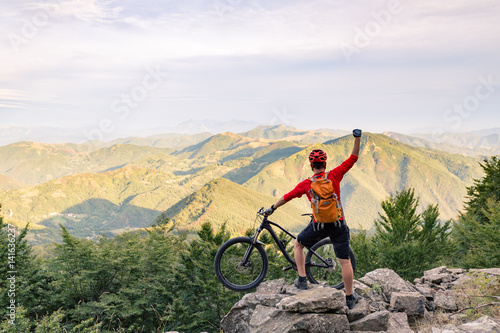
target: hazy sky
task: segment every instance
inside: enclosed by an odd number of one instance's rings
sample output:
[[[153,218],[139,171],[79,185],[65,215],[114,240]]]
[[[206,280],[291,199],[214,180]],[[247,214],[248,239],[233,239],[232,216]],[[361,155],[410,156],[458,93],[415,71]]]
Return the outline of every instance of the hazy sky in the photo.
[[[0,0],[0,126],[37,126],[96,127],[106,131],[174,126],[189,119],[240,119],[266,124],[282,123],[304,129],[329,127],[339,129],[361,128],[375,132],[387,130],[409,132],[427,128],[446,131],[463,131],[500,126],[500,4],[497,0],[387,1],[369,0],[207,0],[203,1],[115,0],[15,0]]]

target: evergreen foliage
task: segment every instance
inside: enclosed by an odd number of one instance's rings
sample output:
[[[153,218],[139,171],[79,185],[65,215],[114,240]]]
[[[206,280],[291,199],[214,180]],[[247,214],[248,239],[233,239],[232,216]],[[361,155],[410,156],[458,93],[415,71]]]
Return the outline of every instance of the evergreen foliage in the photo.
[[[217,280],[213,266],[215,252],[229,236],[224,226],[215,234],[210,223],[203,224],[197,234],[197,238],[187,243],[185,235],[173,235],[171,222],[164,218],[158,225],[139,232],[126,232],[114,238],[101,237],[97,242],[72,236],[67,229],[61,226],[62,243],[56,245],[54,258],[42,262],[32,255],[26,241],[27,228],[17,235],[16,269],[20,273],[16,278],[16,312],[15,325],[10,325],[6,310],[9,302],[7,280],[2,279],[0,304],[2,308],[1,332],[70,332],[74,333],[113,332],[163,332],[167,330],[219,332],[219,321],[242,295],[225,289]],[[0,250],[5,256],[7,247],[6,226],[2,224]],[[6,276],[5,266],[1,266],[2,275]]]
[[[462,266],[466,268],[475,268],[498,267],[500,262],[500,160],[496,155],[488,159],[486,159],[480,164],[484,171],[484,177],[474,180],[474,185],[467,188],[467,201],[465,205],[465,211],[459,215],[458,219],[453,226],[453,231],[452,235],[456,248],[454,259],[454,263]]]
[[[428,205],[421,214],[416,213],[420,201],[415,195],[414,189],[410,188],[389,197],[381,203],[383,214],[379,213],[379,218],[375,222],[375,233],[372,238],[367,238],[366,232],[353,236],[353,250],[359,254],[358,265],[361,272],[366,272],[378,267],[386,267],[392,269],[405,279],[411,280],[422,275],[424,270],[430,269],[446,257],[450,253],[451,249],[448,238],[450,226],[450,221],[441,224],[437,205]],[[364,258],[366,252],[368,257]]]

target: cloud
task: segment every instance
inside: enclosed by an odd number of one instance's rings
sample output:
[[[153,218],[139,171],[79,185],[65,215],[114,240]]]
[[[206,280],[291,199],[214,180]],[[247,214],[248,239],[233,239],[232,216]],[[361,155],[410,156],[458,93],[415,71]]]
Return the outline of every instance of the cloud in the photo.
[[[475,84],[478,75],[500,74],[498,59],[500,55],[500,26],[497,22],[499,7],[496,1],[457,0],[452,2],[416,1],[281,0],[147,1],[49,0],[6,3],[0,22],[0,32],[5,36],[15,34],[25,39],[15,49],[7,37],[0,45],[0,88],[8,88],[22,95],[0,100],[4,109],[16,107],[40,108],[65,117],[73,113],[78,121],[96,121],[109,111],[109,106],[117,96],[128,91],[142,79],[147,66],[159,66],[168,73],[169,79],[142,104],[141,111],[153,114],[158,110],[180,110],[193,117],[211,110],[242,110],[241,117],[250,114],[252,108],[270,109],[285,104],[292,110],[314,104],[318,109],[325,110],[332,106],[345,110],[354,105],[359,109],[395,112],[399,105],[416,112],[420,107],[439,112]],[[341,42],[359,48],[349,63],[339,47]],[[368,35],[367,28],[377,29],[377,24],[381,27],[377,33],[371,32],[367,42],[361,47],[355,43],[360,34]],[[391,1],[398,3],[401,10],[384,21],[380,17],[389,10]],[[47,13],[47,22],[38,25],[35,17]],[[24,33],[27,23],[36,26],[29,37]]]

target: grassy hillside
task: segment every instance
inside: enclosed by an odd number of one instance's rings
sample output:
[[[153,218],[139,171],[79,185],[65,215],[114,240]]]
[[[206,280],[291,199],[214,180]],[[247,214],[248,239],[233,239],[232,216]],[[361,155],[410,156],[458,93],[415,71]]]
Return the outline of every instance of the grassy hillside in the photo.
[[[452,140],[447,140],[445,135],[445,138],[439,136],[435,137],[429,136],[423,136],[421,137],[404,135],[399,133],[389,132],[385,132],[384,135],[388,136],[400,142],[417,147],[423,147],[430,148],[457,154],[462,154],[472,156],[491,156],[500,154],[500,145],[498,142],[498,134],[491,134],[485,137],[480,137],[474,136],[476,140],[467,141],[466,139],[459,141],[458,139]],[[492,139],[490,143],[489,139]]]
[[[311,174],[307,156],[312,148],[323,148],[329,155],[329,168],[335,167],[348,157],[352,149],[353,139],[351,135],[312,145],[289,140],[300,136],[287,127],[259,128],[246,134],[258,136],[258,131],[282,133],[285,140],[255,139],[231,133],[218,134],[199,143],[179,150],[121,144],[94,150],[68,145],[53,145],[22,142],[0,148],[0,169],[10,178],[15,175],[29,183],[44,182],[35,186],[20,188],[15,181],[0,177],[0,184],[12,187],[0,193],[0,199],[6,221],[21,226],[31,221],[33,231],[31,241],[36,244],[57,240],[59,236],[59,223],[65,225],[72,233],[81,237],[93,237],[103,232],[113,234],[128,228],[139,228],[149,225],[160,212],[167,211],[178,223],[182,230],[194,227],[207,218],[217,226],[227,220],[232,233],[240,233],[252,221],[258,208],[269,205]],[[359,161],[344,178],[341,189],[343,204],[349,224],[354,227],[370,228],[380,209],[380,202],[390,194],[410,186],[414,187],[423,205],[439,203],[442,219],[454,218],[462,207],[466,189],[473,179],[482,176],[478,158],[448,153],[432,149],[407,145],[384,135],[364,133]],[[303,225],[303,220],[298,214],[311,210],[305,197],[289,204],[280,211],[287,226]],[[233,213],[223,212],[226,206],[232,207]],[[237,217],[244,214],[244,222]]]
[[[25,187],[26,185],[19,182],[11,178],[0,174],[0,191]]]
[[[100,172],[118,168],[139,159],[155,154],[170,154],[174,149],[166,149],[128,145],[116,145],[92,151],[85,150],[86,145],[60,144],[47,144],[31,142],[19,142],[6,146],[0,147],[0,173],[5,175],[19,182],[29,185],[41,184],[51,180],[70,175],[88,172]]]
[[[382,135],[366,133],[362,138],[360,158],[341,183],[341,195],[347,218],[351,225],[370,228],[380,209],[380,202],[390,194],[410,186],[414,187],[424,205],[439,203],[442,220],[455,217],[462,206],[467,186],[471,184],[473,178],[477,178],[482,174],[477,159],[434,150],[412,147]],[[311,149],[318,148],[324,149],[329,157],[328,169],[338,165],[349,156],[352,149],[353,140],[351,135],[321,144],[314,145],[287,158],[267,166],[258,174],[247,181],[244,185],[259,192],[278,197],[289,191],[300,181],[312,175],[306,157]],[[303,209],[308,208],[308,200],[304,197],[292,203],[297,207]]]
[[[139,146],[143,146],[161,148],[167,148],[182,149],[188,146],[194,145],[202,141],[207,139],[213,135],[213,134],[206,132],[192,135],[173,134],[166,134],[156,135],[145,137],[133,137],[114,140],[105,144],[109,146],[117,144],[130,144]]]
[[[346,134],[333,131],[322,131],[318,130],[314,131],[306,131],[282,125],[278,125],[276,126],[260,126],[250,131],[239,133],[239,135],[250,138],[256,139],[260,138],[272,140],[284,140],[295,141],[305,143],[309,143],[324,142]]]
[[[246,229],[251,228],[254,224],[257,210],[262,207],[268,207],[276,201],[274,197],[262,194],[232,182],[226,179],[220,178],[209,182],[199,190],[185,198],[166,211],[164,215],[172,220],[175,224],[178,230],[184,230],[199,229],[201,224],[208,221],[217,229],[225,222],[227,225],[227,229],[234,235],[243,235]],[[305,212],[292,207],[288,209],[279,210],[272,216],[272,220],[292,231],[299,232],[308,222],[308,218],[300,215]]]
[[[38,185],[21,189],[0,192],[0,202],[2,202],[7,221],[20,226],[24,225],[29,221],[34,232],[31,240],[36,244],[59,239],[59,223],[76,235],[83,237],[93,237],[103,232],[117,233],[127,228],[143,227],[150,224],[158,214],[199,189],[212,180],[222,177],[226,177],[242,183],[257,173],[262,167],[302,149],[292,142],[267,143],[252,157],[233,157],[230,149],[224,161],[212,163],[205,158],[184,159],[165,153],[164,149],[126,145],[118,145],[100,149],[87,155],[78,157],[81,165],[70,170],[87,169],[95,171],[106,169],[110,171],[94,173],[84,173],[63,177]]]
[[[187,194],[173,182],[175,175],[137,167],[129,167],[103,173],[73,175],[32,187],[8,191],[0,193],[0,198],[6,221],[23,227],[28,220],[35,231],[34,235],[35,243],[46,241],[54,236],[54,231],[58,233],[58,223],[64,225],[81,237],[93,236],[102,232],[116,232],[128,227],[134,228],[148,226],[159,213],[181,199]]]

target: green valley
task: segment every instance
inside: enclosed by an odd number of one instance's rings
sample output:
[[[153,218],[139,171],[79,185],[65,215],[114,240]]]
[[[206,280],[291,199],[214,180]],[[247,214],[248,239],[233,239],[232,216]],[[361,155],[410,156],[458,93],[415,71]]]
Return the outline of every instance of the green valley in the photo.
[[[349,156],[353,142],[351,134],[337,139],[337,132],[319,131],[302,131],[282,126],[257,128],[253,131],[238,134],[230,133],[217,134],[204,139],[202,135],[191,138],[197,143],[180,149],[120,144],[90,149],[88,145],[64,144],[45,144],[22,142],[0,148],[0,187],[0,201],[6,221],[21,226],[29,222],[33,231],[29,236],[32,243],[41,244],[59,240],[59,223],[76,236],[94,238],[101,234],[114,235],[128,229],[149,227],[159,216],[173,219],[179,231],[197,229],[205,220],[218,227],[227,222],[227,229],[237,235],[252,225],[258,208],[269,205],[304,179],[312,175],[306,158],[311,149],[321,147],[329,155],[328,168],[334,168]],[[481,177],[480,159],[402,143],[385,135],[363,133],[360,159],[341,182],[342,201],[348,222],[354,228],[371,228],[380,208],[380,202],[389,195],[412,186],[424,205],[438,203],[442,220],[454,218],[462,208],[467,186],[471,185],[473,178]],[[300,214],[310,211],[308,200],[304,197],[282,208],[275,216],[283,225],[295,230],[307,222]],[[311,138],[330,138],[323,143],[309,144]]]

